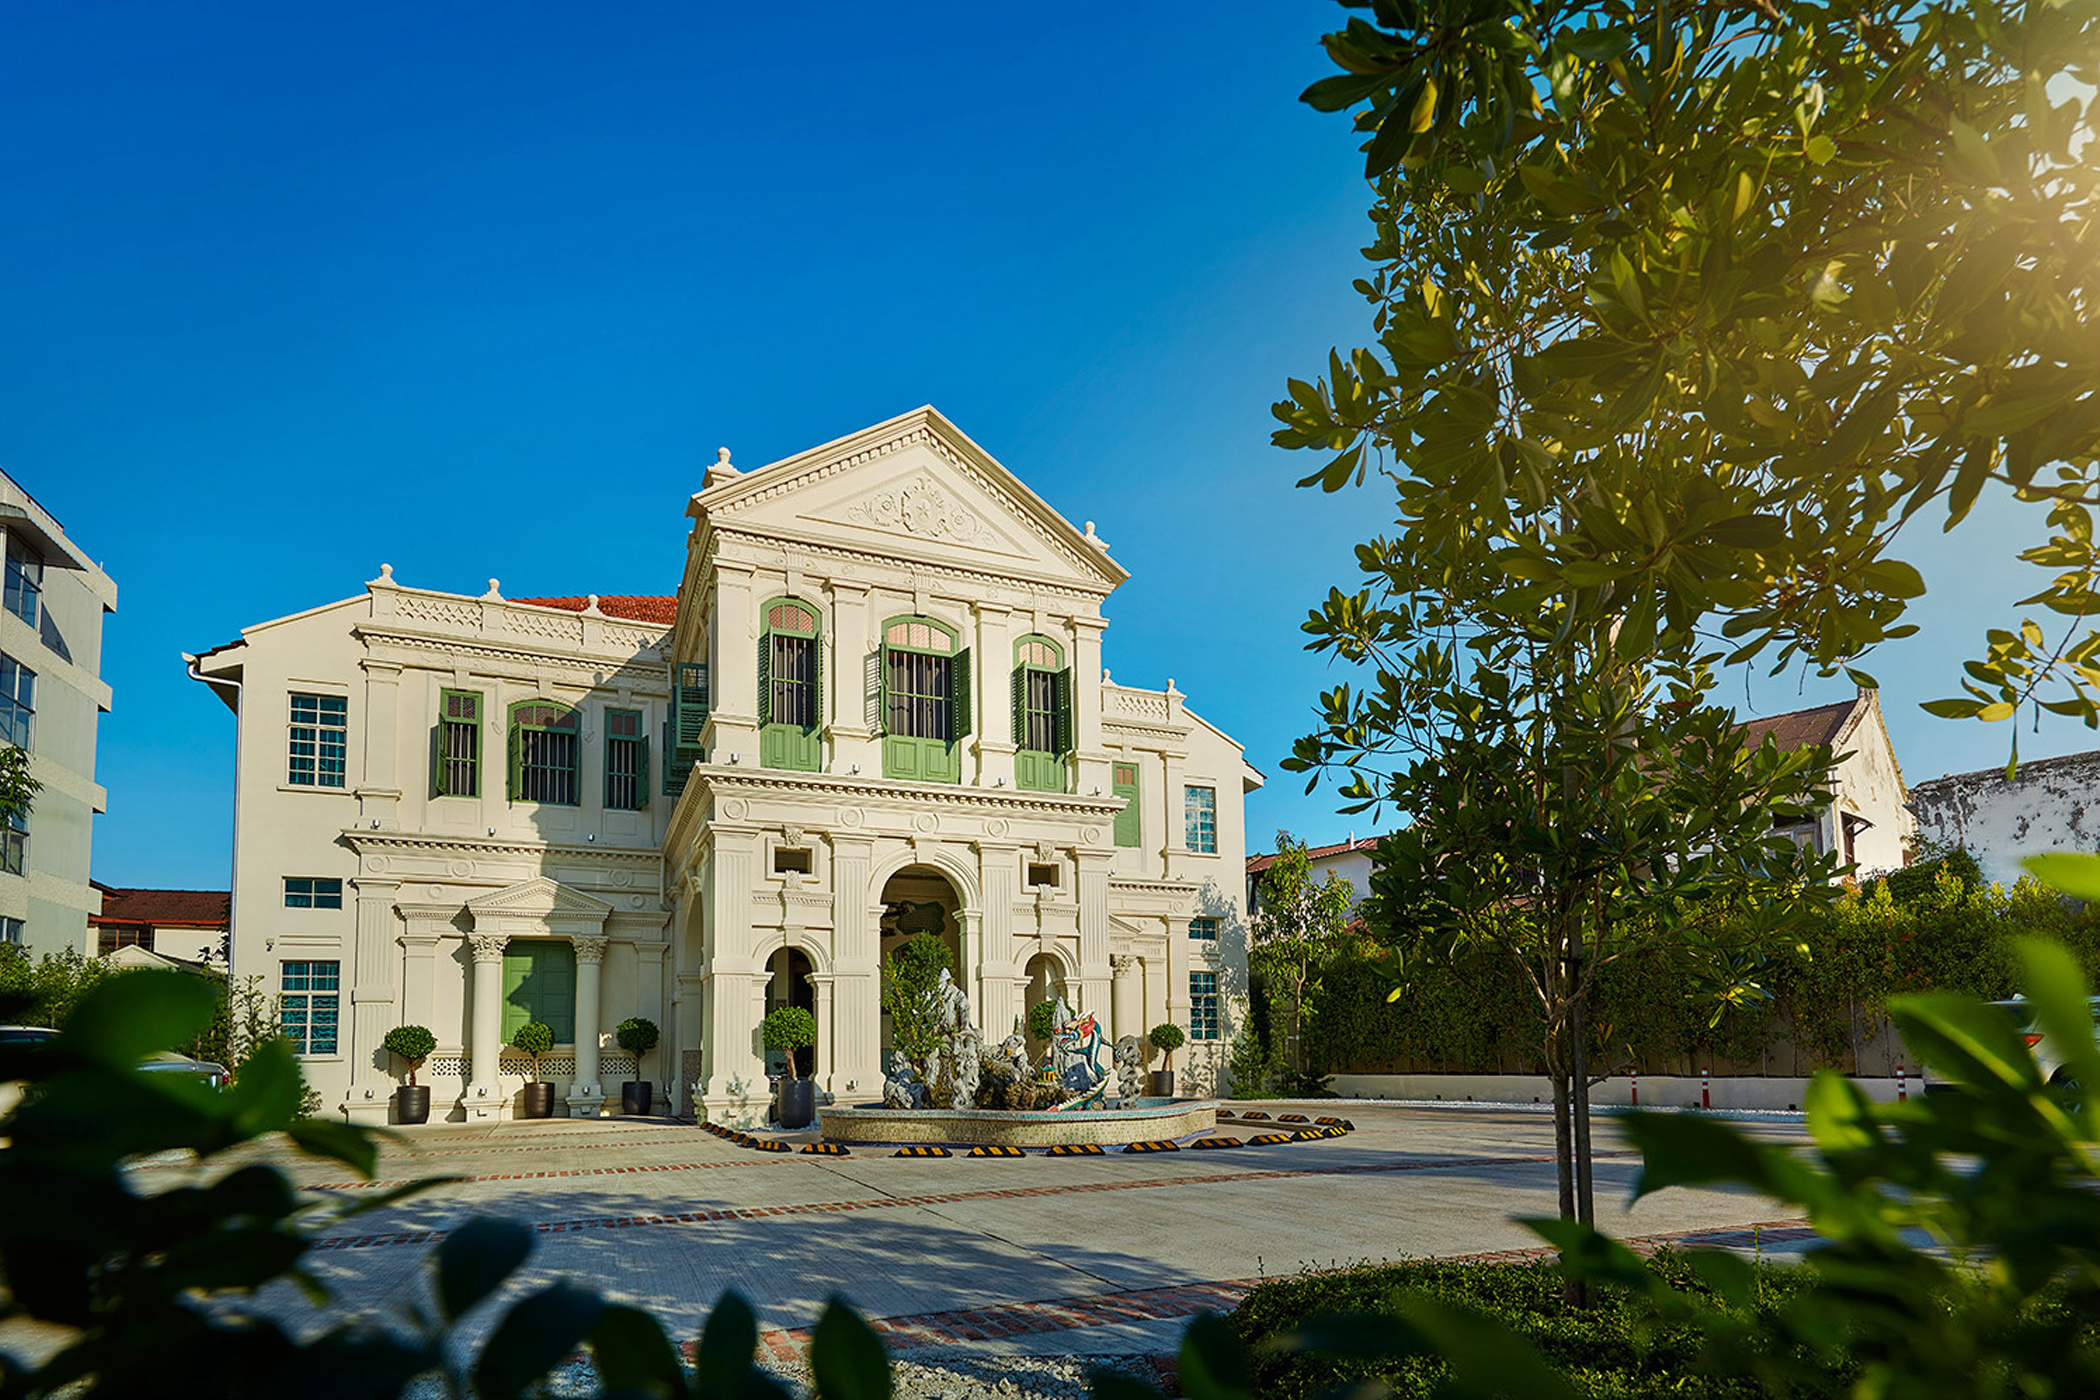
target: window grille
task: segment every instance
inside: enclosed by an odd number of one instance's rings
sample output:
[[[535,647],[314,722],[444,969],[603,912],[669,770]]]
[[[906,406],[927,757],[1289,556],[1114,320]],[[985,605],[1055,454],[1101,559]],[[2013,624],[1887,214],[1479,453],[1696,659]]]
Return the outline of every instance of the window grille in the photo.
[[[479,693],[446,689],[441,692],[436,783],[437,795],[479,797],[482,697]]]
[[[1219,920],[1213,917],[1198,917],[1190,920],[1188,927],[1189,938],[1198,941],[1217,942],[1219,934]]]
[[[954,650],[954,640],[940,629],[924,621],[899,621],[888,626],[885,636],[886,645],[897,647],[908,647],[920,650],[947,653]]]
[[[614,810],[639,810],[646,807],[648,797],[647,748],[643,733],[643,717],[639,711],[607,710],[606,715],[606,808]]]
[[[769,707],[765,722],[787,724],[809,729],[816,724],[816,641],[814,637],[784,634],[776,631],[769,636]]]
[[[289,752],[289,784],[301,786],[339,788],[346,787],[347,765],[347,697],[293,693],[290,697]]]
[[[18,540],[11,538],[6,542],[4,585],[0,585],[0,600],[8,610],[33,627],[39,626],[41,592],[44,575],[44,563],[41,556]]]
[[[1185,847],[1191,853],[1216,854],[1216,803],[1215,790],[1209,787],[1189,786],[1185,788]]]
[[[1212,971],[1191,971],[1190,976],[1190,1039],[1197,1041],[1214,1041],[1220,1038],[1218,974]]]
[[[21,946],[24,940],[25,924],[22,918],[0,917],[0,944]]]
[[[284,881],[284,905],[289,908],[341,909],[343,905],[343,882],[340,878],[286,877]]]
[[[307,1055],[332,1055],[337,1053],[339,1013],[339,963],[335,961],[283,962],[279,1013],[283,1032],[297,1053]]]
[[[527,701],[511,707],[512,780],[511,799],[571,806],[579,804],[580,715],[573,708],[554,702]]]
[[[30,749],[36,674],[4,654],[0,654],[0,738],[24,750]]]
[[[23,875],[26,867],[26,850],[28,842],[28,830],[25,817],[19,814],[9,814],[4,831],[0,829],[0,871],[15,875]]]
[[[892,650],[887,652],[889,682],[888,733],[894,736],[952,741],[954,737],[952,657]],[[923,624],[909,624],[914,632],[926,630]],[[902,626],[889,629],[894,635]]]

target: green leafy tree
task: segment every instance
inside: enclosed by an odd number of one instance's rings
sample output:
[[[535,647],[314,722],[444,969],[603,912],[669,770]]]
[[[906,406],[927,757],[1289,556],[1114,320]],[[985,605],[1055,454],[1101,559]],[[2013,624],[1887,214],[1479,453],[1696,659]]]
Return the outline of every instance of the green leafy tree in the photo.
[[[1305,1019],[1317,997],[1326,968],[1345,945],[1355,898],[1352,887],[1336,873],[1317,883],[1311,871],[1306,844],[1279,829],[1276,856],[1262,877],[1259,910],[1250,920],[1249,973],[1259,995],[1266,996],[1284,1023],[1284,1059],[1290,1069],[1302,1075],[1307,1068],[1302,1035]]]
[[[554,1043],[554,1038],[550,1027],[537,1021],[528,1021],[519,1027],[510,1039],[511,1047],[532,1058],[534,1080],[538,1082],[540,1071],[540,1058],[552,1050]]]
[[[389,1030],[382,1041],[383,1048],[403,1061],[407,1067],[407,1084],[415,1088],[417,1071],[437,1047],[436,1037],[429,1029],[420,1025],[402,1025]]]
[[[0,820],[9,817],[26,818],[32,810],[34,800],[43,787],[43,783],[32,775],[30,756],[26,750],[11,743],[0,743]]]
[[[785,1052],[787,1075],[790,1080],[798,1079],[797,1056],[803,1050],[815,1044],[817,1030],[815,1018],[808,1009],[784,1004],[767,1014],[761,1024],[762,1043],[766,1049]]]
[[[659,1028],[653,1021],[646,1018],[634,1017],[623,1020],[615,1029],[615,1039],[619,1047],[638,1058],[656,1047],[660,1038]]]
[[[882,965],[881,1006],[888,1017],[892,1047],[902,1052],[922,1078],[928,1073],[930,1060],[941,1044],[939,984],[943,970],[953,975],[953,957],[944,939],[933,932],[916,934],[896,946]]]
[[[1031,1039],[1039,1043],[1050,1041],[1055,1026],[1056,1004],[1054,999],[1046,998],[1030,1006],[1026,1015],[1026,1030]]]
[[[1180,1027],[1172,1023],[1162,1023],[1152,1028],[1147,1037],[1152,1047],[1161,1051],[1164,1055],[1163,1068],[1170,1073],[1172,1054],[1186,1043],[1186,1035]]]
[[[1725,633],[1739,658],[1834,672],[1915,626],[1903,619],[1924,583],[1896,551],[1906,522],[1961,523],[1985,490],[2004,491],[2048,517],[2021,558],[2042,570],[2030,619],[1990,633],[1958,696],[1927,705],[1937,714],[2007,720],[2027,701],[2100,722],[2100,560],[2090,512],[2100,498],[2100,370],[2088,347],[2097,256],[2090,151],[2100,14],[2087,5],[1770,0],[1735,6],[1636,0],[1351,0],[1352,16],[1323,42],[1339,71],[1302,96],[1320,111],[1352,112],[1374,188],[1369,274],[1356,284],[1372,307],[1373,345],[1332,356],[1319,382],[1292,381],[1275,441],[1326,455],[1306,480],[1333,491],[1381,472],[1398,498],[1395,533],[1361,548],[1364,571],[1398,590],[1436,576],[1478,577],[1584,625],[1615,618],[1622,651],[1692,650],[1695,638]],[[1401,645],[1370,592],[1334,592],[1315,621],[1361,656]]]

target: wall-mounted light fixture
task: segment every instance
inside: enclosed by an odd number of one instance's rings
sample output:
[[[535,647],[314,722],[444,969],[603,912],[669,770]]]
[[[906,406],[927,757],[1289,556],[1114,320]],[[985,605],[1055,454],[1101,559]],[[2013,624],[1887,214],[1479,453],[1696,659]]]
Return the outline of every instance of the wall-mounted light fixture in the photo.
[[[596,833],[589,833],[586,838],[588,842],[596,842]]]
[[[490,825],[487,829],[487,834],[492,837],[496,834],[496,828]]]
[[[733,752],[728,755],[728,760],[729,764],[734,765],[738,763],[740,759],[740,753]]]
[[[861,771],[861,765],[857,763],[850,764],[850,773],[857,776]]]
[[[1005,780],[1003,776],[993,778],[993,786],[996,788],[1003,788],[1005,785]]]

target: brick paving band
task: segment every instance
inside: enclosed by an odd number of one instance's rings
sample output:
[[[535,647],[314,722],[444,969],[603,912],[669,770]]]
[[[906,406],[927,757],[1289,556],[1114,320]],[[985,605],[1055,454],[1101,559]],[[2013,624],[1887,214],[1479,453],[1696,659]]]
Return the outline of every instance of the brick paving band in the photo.
[[[1202,1283],[868,1319],[870,1327],[894,1350],[1073,1331],[1132,1322],[1183,1319],[1204,1311],[1229,1312],[1258,1284],[1270,1280],[1243,1278]],[[1638,1253],[1649,1256],[1666,1247],[1734,1248],[1812,1238],[1815,1232],[1801,1219],[1785,1219],[1738,1227],[1712,1228],[1633,1237],[1621,1241]],[[761,1333],[761,1353],[777,1362],[794,1363],[806,1355],[811,1335],[810,1328],[768,1329]],[[1543,1246],[1439,1257],[1441,1263],[1530,1263],[1553,1256],[1555,1249]]]
[[[1106,1191],[1123,1191],[1210,1183],[1468,1169],[1553,1162],[1552,1154],[1423,1159],[1418,1161],[1242,1171],[914,1195],[800,1203],[768,1207],[737,1207],[688,1212],[588,1217],[567,1220],[530,1222],[538,1234],[559,1234],[595,1230],[699,1224],[817,1214],[840,1213]],[[313,1242],[316,1250],[364,1249],[434,1243],[446,1237],[447,1229],[429,1229],[326,1238]],[[742,1161],[621,1168],[602,1168],[470,1178],[475,1181],[526,1180],[606,1174],[640,1174],[750,1164]],[[1636,1157],[1633,1151],[1594,1154],[1599,1159]],[[348,1183],[351,1188],[368,1189],[380,1183]],[[785,1167],[798,1161],[790,1157],[777,1164]]]

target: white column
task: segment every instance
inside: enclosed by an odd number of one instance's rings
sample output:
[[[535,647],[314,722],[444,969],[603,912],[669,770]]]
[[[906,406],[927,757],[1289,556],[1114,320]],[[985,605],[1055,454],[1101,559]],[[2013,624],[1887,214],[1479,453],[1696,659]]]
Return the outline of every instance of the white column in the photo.
[[[468,936],[473,958],[469,1047],[470,1077],[461,1103],[469,1121],[490,1120],[506,1116],[499,1083],[502,1015],[502,958],[508,935],[493,933],[478,933]]]
[[[599,1080],[601,971],[608,939],[603,936],[572,936],[576,968],[574,1016],[575,1072],[567,1102],[571,1117],[598,1117],[604,1096]]]
[[[871,912],[873,844],[866,836],[835,834],[831,837],[834,936],[832,1091],[841,1101],[880,1100],[883,1077],[880,1048],[879,960],[879,919]]]
[[[1138,958],[1131,955],[1113,955],[1111,959],[1112,977],[1112,1038],[1119,1040],[1126,1035],[1136,1035],[1143,1046],[1147,1029],[1143,1024],[1142,980]]]
[[[355,938],[350,987],[350,1012],[346,1040],[351,1073],[344,1109],[351,1122],[375,1125],[387,1124],[394,1083],[390,1058],[380,1048],[386,1033],[399,1018],[393,974],[399,957],[400,919],[395,910],[400,881],[359,875],[352,881],[355,891]]]

